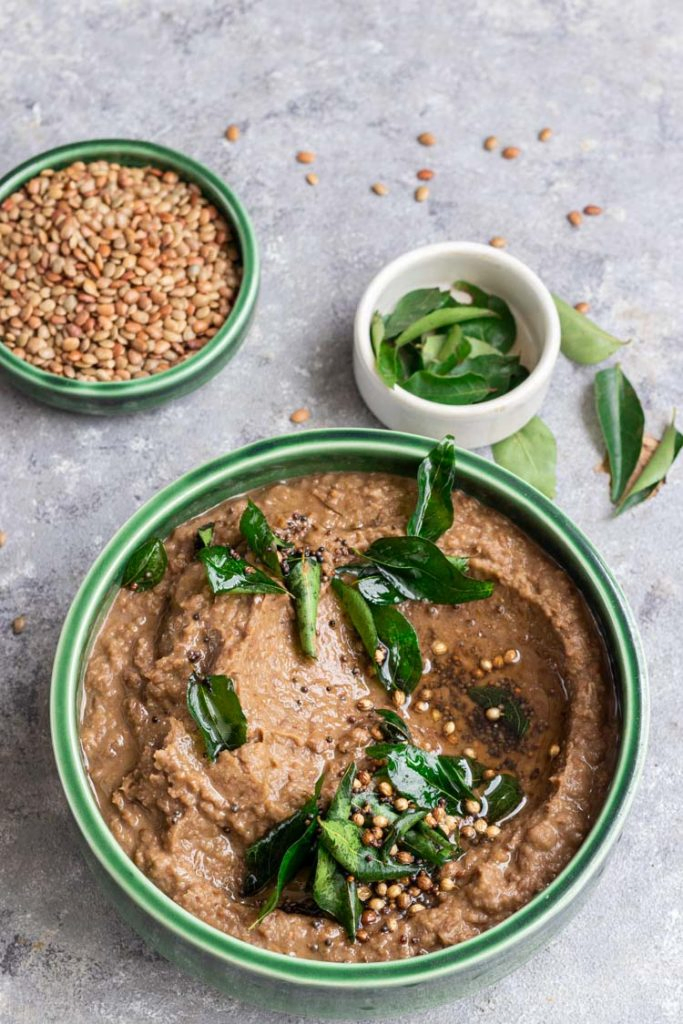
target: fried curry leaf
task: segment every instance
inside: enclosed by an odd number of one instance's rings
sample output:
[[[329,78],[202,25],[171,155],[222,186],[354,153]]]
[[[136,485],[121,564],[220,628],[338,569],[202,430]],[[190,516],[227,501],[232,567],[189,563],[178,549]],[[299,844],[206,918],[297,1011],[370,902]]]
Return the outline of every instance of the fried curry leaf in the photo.
[[[463,292],[470,296],[474,307],[482,308],[496,315],[493,319],[478,319],[473,323],[468,323],[464,333],[468,340],[475,338],[485,342],[501,353],[507,353],[513,345],[516,339],[516,325],[514,317],[507,303],[499,297],[488,293],[475,285],[464,281],[456,281],[453,286],[456,291]],[[472,305],[468,304],[459,308],[472,309]]]
[[[320,820],[321,842],[338,864],[362,883],[400,878],[417,873],[414,865],[405,865],[382,857],[378,849],[363,844],[360,829],[352,821],[330,821]]]
[[[433,542],[421,537],[390,537],[377,539],[363,555],[377,567],[380,573],[405,599],[427,601],[438,604],[457,604],[489,597],[493,591],[493,582],[475,580],[463,573],[461,559],[451,561]]]
[[[484,377],[473,373],[465,373],[460,376],[442,376],[433,372],[424,370],[414,373],[399,385],[411,394],[426,400],[447,405],[458,405],[475,404],[492,396],[493,389]]]
[[[335,577],[350,576],[357,580],[356,588],[362,595],[368,603],[376,605],[399,604],[405,600],[404,596],[395,589],[386,579],[382,577],[372,565],[351,564],[339,567],[335,570]]]
[[[214,594],[232,593],[239,594],[277,594],[286,593],[285,589],[265,573],[233,554],[229,548],[221,546],[210,546],[199,551],[197,557],[204,564],[209,584]]]
[[[606,332],[593,322],[554,294],[553,299],[559,316],[561,335],[561,351],[570,360],[583,365],[590,365],[602,362],[627,344]]]
[[[277,824],[249,847],[246,853],[246,861],[247,873],[243,888],[243,894],[248,897],[259,891],[273,879],[287,850],[303,836],[316,812],[323,779],[322,774],[317,783],[314,792],[302,807],[287,818]]]
[[[256,504],[249,500],[240,520],[239,528],[249,547],[260,560],[273,572],[277,575],[281,575],[281,564],[278,552],[292,547],[291,544],[281,539],[271,528],[264,513]]]
[[[475,797],[460,758],[434,754],[408,743],[390,745],[381,743],[368,747],[367,756],[387,761],[385,771],[394,788],[402,795],[414,801],[418,806],[429,810],[437,806],[443,799],[450,814],[461,814],[462,801]]]
[[[317,824],[313,819],[304,832],[285,852],[279,865],[274,889],[262,906],[257,918],[250,927],[254,927],[263,921],[277,906],[285,886],[291,882],[305,864],[310,861],[314,850]]]
[[[448,305],[452,305],[452,301],[449,291],[436,288],[417,289],[406,294],[397,303],[392,313],[384,318],[384,338],[391,339],[399,335],[416,321],[436,310]]]
[[[456,456],[454,440],[449,434],[429,452],[418,468],[417,479],[418,493],[417,506],[407,525],[407,534],[435,541],[450,528],[453,522],[453,511],[452,492],[455,484]]]
[[[379,727],[386,741],[390,743],[411,742],[412,738],[408,724],[395,712],[389,709],[376,709],[375,712],[381,719]]]
[[[481,797],[481,815],[491,824],[510,818],[521,810],[526,801],[519,782],[515,776],[506,773],[502,773],[495,776],[488,784]]]
[[[640,503],[650,497],[665,477],[683,446],[683,435],[675,428],[675,422],[673,418],[653,454],[624,498],[616,513],[620,513]]]
[[[393,606],[370,606],[358,590],[337,578],[332,581],[332,588],[340,598],[343,606],[357,631],[369,656],[372,660],[377,676],[388,691],[398,688],[410,693],[418,683],[422,673],[422,660],[417,635],[412,624]]]
[[[424,822],[420,822],[417,827],[407,832],[402,841],[404,846],[416,856],[422,860],[435,865],[440,866],[459,857],[462,852],[457,841],[453,842],[439,830],[427,826]]]
[[[381,854],[385,859],[389,857],[392,847],[404,838],[406,834],[415,826],[424,819],[427,812],[426,810],[419,810],[417,811],[404,813],[394,821],[387,833],[381,848]]]
[[[159,538],[153,537],[142,543],[130,556],[123,571],[121,586],[134,591],[146,591],[153,588],[163,579],[168,565],[168,557],[163,543]]]
[[[304,653],[311,658],[317,658],[316,639],[316,629],[321,577],[321,565],[315,557],[303,554],[300,558],[287,558],[286,569],[286,581],[288,589],[294,598],[301,646]]]
[[[611,502],[619,502],[635,469],[641,452],[644,428],[644,414],[639,398],[618,364],[598,372],[595,377],[594,388],[597,414],[606,446],[611,476]]]
[[[327,849],[319,845],[313,888],[313,898],[320,909],[329,914],[343,925],[349,938],[354,942],[362,910],[362,905],[358,897],[355,879],[350,881]],[[356,766],[352,762],[347,769],[340,783],[326,815],[326,821],[347,820],[350,814]]]
[[[458,323],[483,319],[491,319],[498,318],[498,314],[493,311],[471,305],[451,306],[444,308],[439,308],[414,321],[399,334],[395,341],[395,345],[398,349],[428,333]],[[466,330],[468,334],[473,326],[471,323]]]
[[[468,690],[468,694],[473,701],[484,710],[496,707],[500,709],[503,720],[518,738],[523,737],[529,726],[529,721],[519,701],[503,688],[491,685],[473,687]]]
[[[212,545],[215,523],[211,522],[199,528],[198,529],[195,536],[195,552]]]
[[[533,486],[550,498],[554,498],[556,491],[556,460],[557,448],[554,436],[548,426],[536,415],[519,431],[505,439],[492,445],[492,454],[496,462]]]
[[[203,677],[193,673],[188,682],[186,698],[188,709],[198,728],[203,740],[207,756],[212,763],[221,751],[236,749],[245,743],[247,738],[247,720],[243,712],[239,698],[235,691],[232,679],[223,675],[215,675]]]

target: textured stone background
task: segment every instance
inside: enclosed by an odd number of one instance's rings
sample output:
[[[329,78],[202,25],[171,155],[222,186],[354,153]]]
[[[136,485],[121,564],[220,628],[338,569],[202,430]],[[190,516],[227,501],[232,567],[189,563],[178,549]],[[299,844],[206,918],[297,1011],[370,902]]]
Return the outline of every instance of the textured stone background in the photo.
[[[288,430],[290,410],[305,404],[313,411],[309,426],[373,425],[352,381],[350,353],[352,312],[366,281],[387,259],[424,242],[506,235],[512,250],[569,300],[589,299],[600,323],[635,341],[622,360],[643,399],[651,432],[660,432],[673,405],[682,405],[683,349],[680,342],[683,119],[683,11],[677,0],[477,0],[415,4],[264,2],[3,0],[0,10],[1,172],[41,150],[79,138],[117,136],[148,138],[184,150],[220,172],[248,204],[262,245],[263,289],[256,323],[236,362],[200,392],[153,413],[115,420],[82,419],[33,404],[0,382],[3,444],[0,477],[0,526],[10,538],[0,554],[1,968],[0,1020],[4,1022],[258,1024],[281,1019],[245,1007],[195,983],[145,948],[102,900],[75,848],[75,832],[57,781],[50,750],[47,706],[50,665],[61,622],[83,573],[112,532],[155,490],[206,459],[256,438]],[[501,1023],[588,1020],[598,1024],[680,1021],[683,1016],[681,812],[680,533],[683,463],[657,500],[616,521],[610,519],[606,478],[593,472],[600,453],[590,393],[593,372],[561,361],[544,413],[559,442],[559,502],[596,542],[625,588],[640,622],[651,668],[653,699],[651,754],[630,824],[592,900],[553,946],[499,985],[463,1003],[416,1017],[419,1023],[493,1019]],[[320,187],[310,189],[292,155],[301,146],[316,150]],[[414,172],[426,163],[438,169],[429,203],[413,202]],[[589,201],[604,205],[606,214],[573,232],[563,215]],[[480,141],[490,132],[524,150],[515,163],[484,152]],[[233,119],[244,128],[239,145],[225,143],[222,130]],[[419,130],[435,131],[440,144],[429,152],[414,142]],[[29,620],[25,634],[12,637],[9,621],[21,611]],[[371,195],[368,184],[380,178],[391,188],[386,200]],[[535,142],[536,131],[548,123],[557,133],[547,146]]]

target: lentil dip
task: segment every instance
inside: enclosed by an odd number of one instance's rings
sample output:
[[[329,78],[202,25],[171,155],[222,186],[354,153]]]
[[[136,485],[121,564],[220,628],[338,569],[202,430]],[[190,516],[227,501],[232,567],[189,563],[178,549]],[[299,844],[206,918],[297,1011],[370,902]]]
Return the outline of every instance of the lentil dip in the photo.
[[[563,570],[504,516],[457,490],[455,522],[438,543],[447,554],[469,555],[472,575],[496,581],[493,597],[454,607],[415,602],[402,607],[417,631],[424,659],[423,678],[410,698],[383,690],[328,581],[333,569],[378,538],[401,535],[416,499],[413,482],[385,474],[331,473],[278,483],[251,495],[283,539],[322,553],[323,583],[318,616],[317,659],[304,657],[298,644],[294,609],[286,596],[212,595],[194,549],[197,527],[212,519],[217,544],[240,547],[239,520],[247,499],[239,497],[176,529],[165,542],[170,566],[160,584],[145,592],[120,591],[97,638],[87,667],[81,737],[85,761],[103,814],[117,841],[140,869],[173,900],[208,923],[240,939],[288,955],[332,961],[383,961],[423,954],[469,939],[508,917],[546,887],[577,851],[601,806],[609,783],[619,734],[614,696],[599,632],[578,590]],[[427,823],[458,831],[463,855],[433,872],[416,868],[414,876],[358,886],[364,908],[356,942],[351,942],[340,924],[309,905],[304,872],[288,886],[278,908],[254,927],[263,897],[243,897],[246,848],[306,802],[323,770],[322,805],[326,805],[351,761],[359,766],[356,787],[370,784],[375,766],[365,749],[378,738],[376,708],[398,708],[419,747],[433,752],[471,756],[495,771],[514,772],[526,797],[517,814],[488,825],[471,800],[461,820],[446,820],[437,806]],[[248,741],[208,762],[186,703],[188,676],[194,671],[226,674],[233,678],[248,724]],[[522,703],[530,725],[520,738],[471,699],[469,689],[492,681]],[[410,803],[383,780],[376,789],[388,813],[354,811],[353,821],[367,830],[369,844],[387,828],[389,812],[405,812]]]

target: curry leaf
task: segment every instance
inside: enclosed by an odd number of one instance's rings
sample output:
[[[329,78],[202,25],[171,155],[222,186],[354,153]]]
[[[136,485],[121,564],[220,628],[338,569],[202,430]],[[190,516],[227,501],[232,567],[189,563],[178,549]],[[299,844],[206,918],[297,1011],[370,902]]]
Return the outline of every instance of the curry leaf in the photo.
[[[338,921],[344,928],[350,940],[354,942],[362,911],[362,905],[358,896],[355,878],[350,882],[346,875],[326,848],[319,844],[312,894],[317,906]]]
[[[257,557],[270,569],[278,575],[281,575],[281,563],[278,554],[280,550],[292,548],[291,544],[281,539],[271,528],[264,513],[256,504],[249,500],[240,520],[239,528],[248,545]]]
[[[511,817],[523,807],[526,801],[519,782],[515,776],[506,773],[502,773],[495,776],[488,784],[482,795],[481,802],[482,807],[481,814],[491,824]]]
[[[323,779],[322,774],[316,784],[314,792],[302,807],[287,818],[277,824],[248,848],[246,854],[247,875],[243,887],[244,896],[250,896],[262,889],[275,875],[287,849],[303,836],[316,812]]]
[[[411,742],[412,738],[408,724],[395,712],[389,709],[376,709],[376,713],[381,719],[379,727],[386,741],[390,743],[403,742]]]
[[[186,698],[188,709],[202,736],[207,756],[212,763],[222,750],[233,750],[244,744],[247,738],[247,720],[244,714],[232,680],[224,675],[201,677],[193,673],[189,679]]]
[[[493,583],[474,579],[464,574],[459,564],[453,562],[432,542],[422,537],[390,537],[377,539],[364,554],[367,559],[377,566],[381,574],[407,599],[425,601],[440,604],[457,604],[489,597],[493,591]]]
[[[384,338],[385,330],[383,318],[380,313],[376,311],[372,316],[370,329],[371,341],[375,358],[378,359],[380,346]]]
[[[321,842],[336,861],[348,872],[361,882],[371,882],[398,878],[417,873],[414,865],[406,865],[383,858],[377,849],[363,844],[359,828],[352,821],[330,821],[320,820]]]
[[[474,306],[488,310],[495,314],[495,319],[477,319],[474,323],[468,324],[464,331],[468,340],[476,338],[489,344],[499,352],[506,353],[513,345],[516,339],[516,325],[514,317],[507,303],[499,297],[488,293],[476,286],[465,281],[456,281],[453,286],[456,291],[463,292],[470,296]],[[460,308],[472,309],[471,304]]]
[[[529,722],[522,708],[521,703],[503,688],[491,685],[470,688],[468,692],[470,698],[484,710],[496,707],[501,710],[502,719],[511,729],[518,738],[523,737],[529,727]]]
[[[492,445],[493,458],[498,464],[511,471],[552,499],[556,492],[556,441],[551,431],[539,417],[535,416],[518,432],[503,440]]]
[[[420,347],[421,364],[423,369],[431,369],[447,360],[453,358],[456,364],[470,355],[471,346],[463,334],[463,329],[456,323],[450,327],[446,333],[437,333],[424,335]]]
[[[418,493],[417,506],[407,525],[407,535],[423,537],[435,541],[450,528],[453,522],[453,511],[452,492],[455,484],[456,454],[453,436],[448,435],[429,452],[418,468],[417,479]]]
[[[607,450],[611,479],[611,500],[615,504],[620,500],[635,469],[641,452],[644,426],[644,416],[640,400],[618,364],[596,373],[594,385],[597,413]]]
[[[462,810],[462,801],[472,799],[474,795],[461,759],[449,756],[430,753],[412,744],[377,744],[368,748],[368,756],[386,761],[385,771],[394,788],[402,795],[411,799],[421,808],[432,809],[443,799],[450,813],[459,814]]]
[[[215,523],[211,522],[199,528],[198,529],[195,536],[195,551],[199,551],[206,547],[210,547],[212,544],[215,526]]]
[[[281,594],[286,593],[285,589],[265,573],[233,554],[229,548],[221,546],[213,546],[201,549],[197,556],[204,564],[209,584],[214,594],[230,593],[243,594]]]
[[[313,658],[317,657],[316,642],[316,627],[321,578],[321,565],[315,557],[303,554],[300,558],[291,558],[287,560],[287,573],[286,580],[288,588],[294,598],[301,646],[306,655]]]
[[[632,486],[624,497],[622,502],[617,511],[619,513],[638,504],[647,499],[665,478],[683,445],[683,435],[675,428],[675,421],[673,418],[654,452]]]
[[[399,689],[406,693],[411,693],[420,681],[423,666],[418,637],[414,628],[407,618],[394,606],[376,606],[371,609],[381,649],[384,653],[382,662],[376,661],[376,670],[380,679],[388,690]]]
[[[402,841],[405,847],[421,859],[429,863],[440,866],[460,856],[462,852],[457,842],[450,841],[441,831],[427,826],[424,822],[420,822],[417,827],[407,832]]]
[[[566,357],[579,364],[588,365],[596,364],[608,358],[628,343],[621,341],[603,330],[585,316],[553,294],[553,299],[559,315],[561,334],[561,350]]]
[[[438,288],[416,289],[404,295],[396,305],[392,313],[385,318],[384,325],[384,337],[390,339],[399,335],[407,328],[415,322],[430,313],[452,303],[450,292]]]
[[[384,341],[380,343],[376,360],[379,375],[387,387],[391,388],[396,384],[399,379],[401,367],[399,362],[398,353],[395,347],[388,342]]]
[[[477,374],[469,373],[454,377],[442,376],[430,371],[422,370],[413,374],[400,384],[403,389],[416,396],[439,404],[452,405],[474,404],[491,397],[493,389],[489,385],[484,377]]]
[[[158,538],[150,538],[138,547],[130,556],[123,571],[121,586],[134,591],[144,591],[154,588],[162,579],[165,574],[168,564],[168,558],[163,542]]]
[[[310,861],[314,849],[317,824],[314,819],[308,826],[302,836],[293,843],[285,852],[279,865],[274,889],[263,905],[256,920],[250,927],[254,927],[258,924],[276,908],[285,887],[298,873],[305,864]]]
[[[498,314],[492,311],[475,307],[470,305],[463,305],[437,309],[413,322],[399,334],[395,341],[396,349],[400,348],[424,334],[445,327],[449,327],[454,324],[483,319],[496,318]]]
[[[384,660],[387,652],[380,646],[377,631],[371,609],[357,589],[343,582],[338,578],[334,578],[331,585],[334,591],[340,599],[344,608],[360,637],[366,651],[376,665],[377,659]]]
[[[392,847],[404,838],[407,832],[423,820],[427,812],[426,810],[419,810],[417,811],[405,813],[398,817],[387,832],[381,848],[382,856],[386,859],[390,854]]]

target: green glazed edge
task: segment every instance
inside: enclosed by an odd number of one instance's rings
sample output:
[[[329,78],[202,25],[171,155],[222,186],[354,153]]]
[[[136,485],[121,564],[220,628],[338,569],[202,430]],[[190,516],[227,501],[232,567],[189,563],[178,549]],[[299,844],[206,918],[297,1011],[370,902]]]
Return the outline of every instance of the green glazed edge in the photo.
[[[121,569],[133,549],[153,531],[163,535],[180,522],[241,491],[231,489],[231,477],[246,471],[264,482],[341,466],[347,456],[350,468],[364,457],[375,469],[411,473],[433,444],[428,438],[378,430],[334,429],[315,430],[259,441],[218,458],[186,474],[156,494],[131,517],[106,546],[89,571],[69,610],[56,651],[51,686],[51,729],[57,768],[71,809],[91,851],[112,878],[138,906],[177,937],[233,965],[284,982],[334,988],[377,989],[422,982],[474,968],[483,971],[486,965],[525,939],[530,939],[563,911],[598,874],[621,833],[644,763],[649,715],[646,665],[634,618],[616,581],[588,539],[554,503],[501,467],[473,453],[458,450],[458,483],[509,515],[558,559],[577,581],[599,619],[609,647],[620,696],[622,733],[618,759],[609,793],[594,826],[574,858],[543,892],[499,925],[459,945],[408,960],[366,964],[343,964],[297,959],[256,947],[220,932],[177,905],[140,872],[115,841],[101,815],[83,765],[78,732],[78,699],[84,657],[113,597]],[[288,473],[288,462],[305,461],[304,471]]]
[[[203,193],[227,219],[236,232],[242,260],[243,274],[235,303],[224,323],[206,345],[180,364],[158,374],[130,381],[90,382],[62,378],[17,358],[7,346],[0,342],[0,366],[15,384],[35,397],[67,408],[76,409],[79,402],[85,402],[84,412],[101,403],[106,411],[113,411],[117,404],[136,402],[142,408],[157,404],[177,394],[182,394],[207,381],[237,352],[243,342],[256,305],[260,281],[260,260],[253,225],[242,203],[222,179],[199,162],[175,150],[146,141],[126,139],[101,139],[71,143],[43,152],[22,163],[0,179],[0,204],[44,169],[64,167],[77,160],[91,162],[100,159],[116,160],[128,166],[151,165],[178,172],[180,176],[198,185]]]

